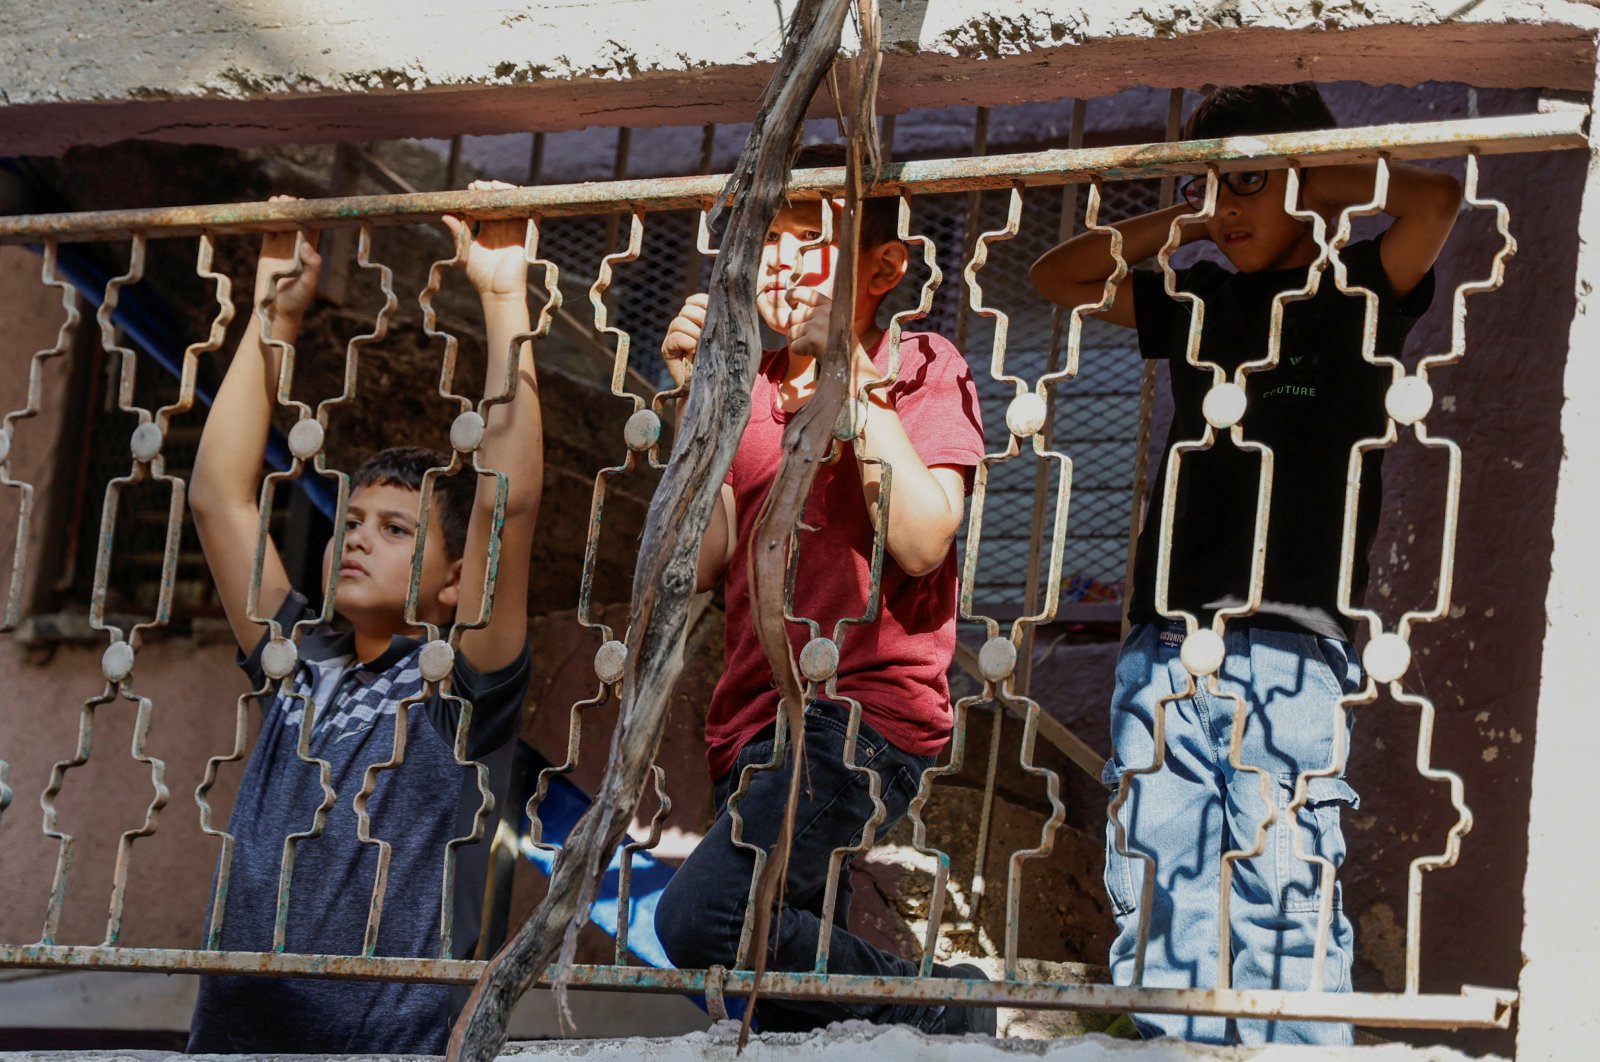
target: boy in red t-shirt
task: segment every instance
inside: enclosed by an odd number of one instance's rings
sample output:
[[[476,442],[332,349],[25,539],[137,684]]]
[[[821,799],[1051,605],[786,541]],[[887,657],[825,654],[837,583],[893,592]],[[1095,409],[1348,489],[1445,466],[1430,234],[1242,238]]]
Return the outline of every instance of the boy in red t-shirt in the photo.
[[[793,615],[815,620],[829,633],[837,620],[866,615],[871,584],[873,519],[884,461],[893,471],[878,617],[843,636],[836,693],[863,706],[853,763],[877,773],[887,814],[876,830],[881,837],[904,815],[925,771],[950,738],[952,715],[946,675],[955,647],[958,566],[953,548],[971,472],[985,454],[977,391],[963,356],[947,340],[933,333],[902,333],[898,377],[888,388],[869,391],[864,433],[837,462],[818,469],[794,562]],[[656,931],[673,963],[685,968],[735,966],[755,864],[754,851],[733,844],[728,801],[746,767],[772,761],[779,694],[754,629],[747,580],[748,547],[757,515],[781,463],[781,441],[786,422],[812,396],[828,329],[838,245],[820,245],[822,201],[792,202],[780,210],[767,237],[756,309],[788,346],[765,354],[753,387],[751,415],[699,552],[698,588],[705,591],[724,578],[727,608],[725,670],[713,694],[705,732],[718,807],[716,822],[661,895]],[[773,922],[769,967],[785,972],[816,967],[828,865],[834,849],[857,845],[874,810],[867,775],[845,766],[848,705],[818,698],[805,707],[807,782],[802,788],[782,908]],[[884,376],[890,361],[886,330],[877,322],[879,304],[907,273],[908,250],[896,236],[896,201],[863,200],[851,380],[853,393]],[[839,1019],[907,1024],[937,1033],[995,1032],[995,1010],[763,998],[757,1016],[767,1031],[811,1029]],[[851,890],[848,859],[840,873],[828,950],[828,973],[915,977],[918,964],[875,948],[846,929]],[[771,850],[782,820],[789,785],[787,771],[751,772],[739,802],[744,842]],[[662,343],[667,366],[679,383],[687,378],[705,319],[706,295],[691,296]],[[812,147],[797,154],[795,167],[843,165],[843,148]],[[788,628],[796,655],[810,636],[805,623]],[[935,968],[940,975],[981,976],[976,967]],[[831,200],[836,234],[842,204]]]

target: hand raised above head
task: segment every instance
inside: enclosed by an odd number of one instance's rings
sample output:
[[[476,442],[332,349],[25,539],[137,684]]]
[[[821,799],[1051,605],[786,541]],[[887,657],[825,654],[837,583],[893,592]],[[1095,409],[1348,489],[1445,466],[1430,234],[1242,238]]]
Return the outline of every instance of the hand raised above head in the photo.
[[[500,219],[482,221],[467,248],[462,266],[469,280],[482,297],[526,297],[527,269],[525,250],[528,222],[521,219]],[[475,180],[469,186],[470,191],[509,190],[515,186],[499,181]],[[445,215],[440,218],[453,237],[458,238],[467,222],[453,215]]]
[[[322,261],[316,249],[318,233],[306,233],[299,254],[299,273],[292,276],[280,275],[295,273],[297,233],[290,231],[265,233],[258,263],[254,293],[255,305],[259,306],[270,293],[273,297],[267,314],[273,319],[301,319],[314,300]],[[269,202],[295,202],[299,197],[284,195],[271,196]],[[274,283],[274,276],[281,277]]]

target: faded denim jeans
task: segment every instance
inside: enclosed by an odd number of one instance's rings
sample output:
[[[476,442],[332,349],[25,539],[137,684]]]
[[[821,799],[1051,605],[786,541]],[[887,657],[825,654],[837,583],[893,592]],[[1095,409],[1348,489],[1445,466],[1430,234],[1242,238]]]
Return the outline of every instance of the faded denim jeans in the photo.
[[[1246,717],[1239,761],[1267,772],[1278,817],[1265,834],[1261,855],[1233,860],[1229,915],[1232,987],[1300,991],[1310,987],[1317,930],[1321,865],[1295,856],[1295,832],[1302,848],[1339,866],[1346,854],[1339,812],[1359,803],[1343,778],[1309,778],[1307,802],[1291,824],[1287,813],[1299,772],[1323,768],[1333,762],[1336,699],[1360,686],[1360,667],[1349,643],[1302,633],[1245,628],[1228,630],[1220,686],[1244,699]],[[1153,857],[1155,875],[1142,986],[1206,989],[1217,985],[1222,854],[1252,849],[1264,811],[1261,774],[1234,768],[1229,759],[1235,702],[1209,693],[1200,679],[1196,695],[1164,706],[1166,760],[1158,772],[1130,777],[1131,790],[1117,817],[1127,830],[1126,849]],[[1139,624],[1132,628],[1119,657],[1111,721],[1113,752],[1103,780],[1115,787],[1121,775],[1154,763],[1154,717],[1159,700],[1185,688],[1187,673],[1179,659],[1182,625]],[[1134,1022],[1144,1036],[1170,1035],[1203,1042],[1352,1044],[1354,1031],[1349,1024],[1138,1013]],[[1146,861],[1118,853],[1115,827],[1107,822],[1106,885],[1119,929],[1110,954],[1113,981],[1122,986],[1133,981]],[[1323,987],[1329,992],[1349,992],[1354,935],[1336,884]]]

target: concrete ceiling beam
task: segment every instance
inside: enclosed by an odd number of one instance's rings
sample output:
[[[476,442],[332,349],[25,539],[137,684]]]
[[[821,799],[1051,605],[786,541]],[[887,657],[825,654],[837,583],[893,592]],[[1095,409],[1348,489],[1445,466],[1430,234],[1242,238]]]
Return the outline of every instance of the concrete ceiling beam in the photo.
[[[771,69],[791,0],[546,0],[540,3],[499,0],[345,0],[332,7],[317,0],[262,0],[221,6],[208,0],[66,0],[52,5],[0,0],[0,152],[43,155],[130,138],[237,146],[559,130],[590,126],[664,126],[747,120]],[[1564,0],[1497,0],[1430,3],[1413,0],[1238,0],[1210,5],[1112,0],[1066,3],[1039,0],[886,0],[881,108],[888,113],[955,105],[995,106],[1032,100],[1103,96],[1134,85],[1195,88],[1217,82],[1319,80],[1411,85],[1429,81],[1465,81],[1481,87],[1548,88],[1587,92],[1592,85],[1600,14],[1589,4]],[[830,114],[830,101],[818,99],[816,114]]]

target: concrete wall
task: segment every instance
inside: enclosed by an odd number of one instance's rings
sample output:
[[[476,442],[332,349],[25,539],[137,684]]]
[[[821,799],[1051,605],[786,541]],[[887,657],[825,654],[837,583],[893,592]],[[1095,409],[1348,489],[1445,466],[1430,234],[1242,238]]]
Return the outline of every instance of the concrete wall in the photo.
[[[133,138],[239,144],[568,129],[591,124],[653,126],[740,120],[767,80],[793,2],[617,0],[597,16],[590,2],[533,3],[354,0],[340,5],[338,19],[316,0],[264,0],[251,4],[75,0],[53,5],[7,0],[0,8],[0,67],[9,72],[0,103],[0,137],[10,153],[48,154],[70,146]],[[885,62],[881,103],[886,111],[1106,94],[1138,84],[1197,86],[1206,82],[1314,79],[1410,84],[1455,78],[1468,69],[1482,86],[1590,88],[1595,14],[1584,4],[1557,0],[1442,5],[1419,0],[1246,0],[1236,3],[1154,5],[1131,0],[1064,4],[1025,0],[910,0],[884,6]]]

